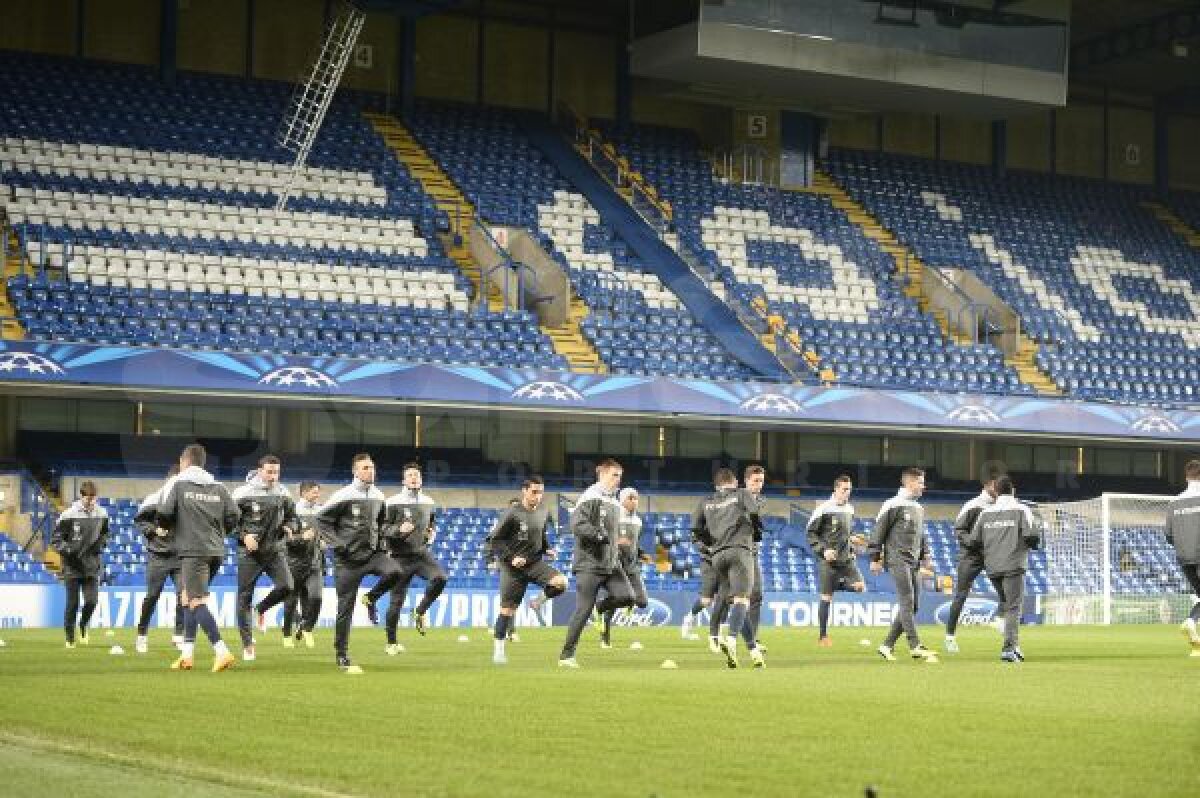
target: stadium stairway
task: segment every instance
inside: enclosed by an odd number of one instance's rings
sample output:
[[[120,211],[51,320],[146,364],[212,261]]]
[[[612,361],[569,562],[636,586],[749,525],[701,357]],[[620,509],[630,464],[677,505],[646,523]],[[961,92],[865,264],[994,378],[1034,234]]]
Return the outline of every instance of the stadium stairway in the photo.
[[[728,351],[742,363],[766,378],[791,381],[792,376],[775,355],[763,346],[762,341],[742,324],[730,307],[715,296],[687,265],[636,212],[619,193],[594,171],[562,136],[545,120],[526,115],[521,123],[529,140],[592,205],[648,267],[669,288],[676,293],[683,304],[703,326],[724,344]]]
[[[567,318],[562,324],[554,326],[542,325],[541,329],[550,339],[556,353],[568,359],[572,371],[601,374],[608,372],[599,353],[584,335],[581,326],[583,321],[589,314],[589,307],[569,286],[570,298]]]
[[[388,147],[434,200],[438,207],[448,215],[452,233],[451,240],[444,241],[448,255],[472,283],[477,297],[483,291],[480,267],[467,246],[471,224],[475,216],[475,209],[449,177],[400,121],[386,114],[364,113],[364,116]],[[502,313],[505,309],[503,296],[495,283],[489,283],[487,296],[488,310]]]
[[[832,385],[836,380],[836,373],[829,367],[822,364],[820,356],[803,341],[798,330],[789,326],[783,317],[772,313],[765,299],[757,297],[749,303],[749,312],[758,318],[763,330],[757,335],[763,347],[792,368],[798,375],[806,375],[810,372],[825,385]],[[598,139],[600,145],[616,153],[620,152],[620,146],[605,135],[607,131],[593,128],[585,117],[575,113],[576,123],[581,130]],[[633,205],[633,189],[629,187],[618,187],[617,192],[628,204]],[[658,187],[647,181],[647,185],[655,196],[661,197],[662,193]],[[781,341],[786,351],[782,354],[790,355],[791,359],[785,361],[780,352]],[[668,206],[667,217],[673,222],[671,210]],[[629,162],[621,156],[627,167]],[[639,175],[645,181],[645,175]],[[714,170],[718,168],[714,162]]]
[[[1153,216],[1161,221],[1173,232],[1182,238],[1193,248],[1200,249],[1200,232],[1194,229],[1167,207],[1157,202],[1146,202],[1141,205],[1148,210]]]
[[[477,297],[483,289],[480,266],[469,248],[470,230],[477,211],[460,189],[408,129],[397,118],[384,114],[364,112],[364,116],[393,152],[436,203],[449,217],[452,234],[444,243],[449,256],[473,284]],[[588,314],[587,305],[572,292],[568,320],[560,326],[540,326],[551,342],[556,353],[566,358],[572,371],[591,373],[604,373],[606,369],[599,354],[582,333],[580,323]],[[489,311],[500,312],[505,309],[504,297],[495,283],[489,282],[487,299]]]
[[[859,227],[865,236],[878,242],[882,250],[890,255],[896,263],[898,273],[904,278],[904,292],[917,303],[920,310],[934,319],[945,338],[960,346],[970,346],[973,342],[969,337],[952,328],[945,312],[933,306],[924,285],[924,274],[926,266],[916,253],[900,241],[888,230],[862,205],[854,199],[825,172],[817,170],[811,190],[828,196],[833,206],[842,210],[850,221]],[[1005,358],[1005,362],[1016,371],[1020,380],[1044,396],[1058,396],[1062,395],[1051,378],[1039,368],[1036,362],[1039,346],[1021,335],[1016,351]]]
[[[18,318],[17,312],[10,302],[7,291],[0,291],[0,339],[7,340],[25,340],[25,331]],[[6,286],[9,279],[20,273],[21,265],[19,253],[20,249],[15,233],[5,228],[2,234],[8,239],[3,264],[3,278]]]

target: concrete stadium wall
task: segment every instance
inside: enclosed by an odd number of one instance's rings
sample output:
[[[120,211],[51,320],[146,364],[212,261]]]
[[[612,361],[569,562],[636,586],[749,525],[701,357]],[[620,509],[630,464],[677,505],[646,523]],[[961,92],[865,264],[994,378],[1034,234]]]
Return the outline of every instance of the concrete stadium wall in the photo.
[[[1156,156],[1154,117],[1146,98],[1124,97],[1107,104],[1088,98],[1057,110],[1021,115],[1007,119],[1006,163],[1009,168],[1146,185],[1154,183]],[[992,161],[992,133],[990,120],[929,115],[892,113],[881,116],[870,114],[830,120],[829,139],[831,146],[860,149],[986,165]],[[1200,162],[1190,144],[1200,132],[1200,117],[1172,116],[1169,120],[1169,180],[1172,188],[1200,188]]]
[[[102,3],[83,3],[83,57],[142,65],[155,65],[159,63],[161,8],[160,0],[106,0]]]
[[[1168,127],[1168,146],[1171,157],[1170,161],[1171,183],[1173,188],[1200,191],[1200,157],[1196,157],[1196,142],[1200,140],[1200,116],[1177,116],[1170,119]]]
[[[205,2],[192,2],[179,9],[178,64],[181,69],[232,75],[244,75],[249,31],[247,21],[248,0],[205,0]]]
[[[425,16],[416,22],[413,84],[416,96],[544,111],[563,101],[585,115],[609,119],[616,116],[618,37],[532,19],[528,22],[485,20],[463,14]],[[1098,92],[1072,88],[1073,100],[1066,108],[1009,118],[1006,163],[1012,168],[1151,185],[1155,169],[1154,123],[1147,98],[1114,94],[1107,104]],[[328,4],[321,0],[188,0],[179,6],[178,63],[180,69],[294,82],[309,63],[323,31]],[[0,5],[0,48],[151,65],[158,64],[162,0],[108,0],[80,3],[75,0],[5,0]],[[830,120],[829,139],[832,145],[980,164],[991,162],[991,121],[912,113],[840,117]],[[631,85],[631,113],[636,122],[692,128],[715,149],[738,143],[743,127],[738,111],[664,96],[635,80]],[[344,83],[351,88],[397,93],[402,25],[393,14],[369,13],[359,44],[373,48],[370,66],[349,66]],[[1174,115],[1169,120],[1169,178],[1172,188],[1200,189],[1200,164],[1191,145],[1200,131],[1199,118]],[[1134,144],[1138,157],[1126,157]]]
[[[78,25],[76,0],[5,0],[0,6],[0,49],[10,49],[65,56],[73,55],[76,51],[76,40]]]

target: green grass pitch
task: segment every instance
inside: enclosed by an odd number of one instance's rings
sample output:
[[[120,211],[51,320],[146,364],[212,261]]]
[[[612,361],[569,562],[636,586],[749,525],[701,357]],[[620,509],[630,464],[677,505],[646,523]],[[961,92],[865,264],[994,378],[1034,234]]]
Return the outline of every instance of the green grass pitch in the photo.
[[[458,643],[459,630],[435,629],[425,639],[402,629],[407,653],[386,658],[379,629],[355,629],[351,652],[366,674],[345,676],[332,666],[331,630],[319,629],[317,649],[284,650],[275,631],[260,642],[258,661],[214,676],[208,644],[198,643],[197,672],[171,673],[169,636],[155,632],[150,655],[134,655],[129,631],[93,631],[91,647],[64,651],[60,631],[4,631],[0,660],[0,793],[6,796],[321,795],[458,796],[857,796],[870,784],[879,796],[1200,796],[1200,658],[1191,658],[1176,627],[1125,627],[1026,627],[1021,641],[1030,661],[1018,667],[999,663],[996,632],[972,627],[959,635],[963,652],[932,666],[908,660],[887,664],[859,639],[879,643],[880,629],[837,629],[834,649],[817,649],[812,630],[763,629],[769,652],[767,670],[729,669],[701,643],[682,642],[676,629],[616,629],[614,650],[603,652],[589,629],[580,648],[580,672],[554,667],[563,629],[522,629],[523,641],[509,646],[509,666],[494,667],[488,630],[468,629],[469,642]],[[940,643],[940,630],[926,628],[924,638]],[[126,647],[124,657],[108,654],[114,642]],[[678,670],[659,668],[670,657]]]

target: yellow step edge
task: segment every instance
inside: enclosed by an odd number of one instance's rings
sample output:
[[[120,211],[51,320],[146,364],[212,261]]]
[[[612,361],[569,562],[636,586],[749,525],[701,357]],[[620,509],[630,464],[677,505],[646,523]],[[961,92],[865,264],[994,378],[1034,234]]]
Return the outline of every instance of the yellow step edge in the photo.
[[[906,246],[880,224],[869,211],[852,197],[828,173],[818,172],[816,178],[830,197],[830,204],[843,211],[847,218],[859,227],[864,235],[880,242],[882,250],[891,255],[898,265],[900,272],[908,278],[902,290],[908,296],[917,301],[919,307],[926,313],[933,304],[925,292],[923,280],[924,263]],[[1019,378],[1026,384],[1045,395],[1058,394],[1058,390],[1048,391],[1045,386],[1053,385],[1053,381],[1037,365],[1034,358],[1038,350],[1034,345],[1032,350],[1019,348],[1014,360],[1019,364],[1016,370]],[[957,343],[969,339],[950,328],[947,314],[936,309],[930,315],[935,320],[946,339]],[[1027,375],[1021,367],[1038,376],[1034,379]]]

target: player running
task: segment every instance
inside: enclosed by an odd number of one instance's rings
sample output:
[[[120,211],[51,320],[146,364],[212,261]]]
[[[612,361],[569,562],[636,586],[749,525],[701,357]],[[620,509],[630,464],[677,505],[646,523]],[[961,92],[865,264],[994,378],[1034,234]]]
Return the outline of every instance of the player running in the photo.
[[[548,534],[551,523],[549,512],[542,504],[545,492],[544,478],[534,475],[524,480],[519,501],[505,510],[487,537],[485,545],[495,560],[500,573],[500,604],[494,631],[493,664],[507,665],[506,642],[512,631],[515,612],[522,600],[529,584],[536,584],[543,588],[542,600],[546,601],[562,594],[567,588],[567,579],[550,564],[554,554]]]
[[[637,490],[631,487],[621,489],[618,498],[621,507],[617,540],[619,565],[627,578],[634,595],[634,606],[643,609],[648,606],[648,597],[641,572],[641,564],[646,558],[639,545],[643,524],[642,518],[637,514],[640,498]],[[609,609],[603,615],[603,630],[601,636],[601,648],[611,648],[611,628],[616,609]]]
[[[817,506],[810,519],[806,529],[809,543],[818,563],[820,605],[819,610],[819,647],[832,647],[828,629],[833,594],[839,587],[861,593],[865,588],[865,582],[856,562],[854,545],[867,542],[862,536],[853,534],[855,516],[854,507],[849,501],[853,487],[852,478],[846,474],[835,478],[831,497]]]
[[[1024,596],[1024,583],[1029,551],[1040,546],[1041,537],[1039,524],[1028,506],[1017,502],[1011,477],[1003,476],[995,480],[996,501],[981,510],[971,531],[966,539],[969,545],[981,553],[985,569],[999,599],[999,610],[1004,622],[1004,636],[1001,660],[1010,663],[1024,662],[1025,658],[1019,646],[1019,628]]]
[[[156,524],[166,530],[179,556],[184,605],[184,638],[179,657],[170,667],[174,670],[192,670],[194,666],[194,648],[197,629],[204,631],[214,649],[213,673],[232,668],[236,660],[222,639],[216,622],[207,605],[210,584],[220,567],[225,551],[225,538],[234,533],[238,526],[240,513],[230,494],[204,467],[207,457],[206,449],[200,444],[192,444],[184,448],[179,461],[179,473],[164,485],[156,511]]]
[[[183,643],[183,617],[182,586],[180,572],[180,561],[167,531],[156,524],[156,512],[162,488],[145,497],[134,517],[134,527],[145,537],[147,554],[146,575],[146,594],[141,605],[135,641],[135,651],[141,654],[148,653],[148,632],[149,624],[168,577],[172,580],[177,596],[177,605],[175,614],[173,643],[178,649]],[[167,474],[168,479],[179,472],[176,464]]]
[[[80,484],[80,498],[60,515],[53,531],[50,546],[59,553],[66,598],[64,617],[65,647],[72,650],[76,644],[76,622],[78,621],[79,643],[89,645],[88,626],[98,602],[98,589],[102,568],[101,556],[109,534],[109,518],[107,512],[97,504],[97,489],[95,483],[89,480]],[[83,599],[82,609],[79,602],[81,594]]]
[[[348,655],[348,642],[357,596],[362,580],[369,575],[378,575],[380,593],[390,590],[402,576],[397,562],[382,551],[381,526],[385,519],[385,496],[375,485],[375,465],[369,454],[359,453],[352,458],[353,482],[335,492],[315,516],[320,538],[333,551],[337,608],[334,645],[337,667],[345,674],[362,674],[361,667],[353,664]]]
[[[755,587],[755,541],[761,534],[760,516],[763,504],[760,495],[747,489],[739,488],[736,474],[728,468],[720,468],[714,476],[715,493],[701,503],[693,515],[691,526],[693,538],[709,546],[712,551],[713,568],[717,575],[718,593],[727,596],[730,603],[728,615],[728,633],[718,641],[720,651],[725,654],[728,667],[737,668],[737,635],[743,635],[756,667],[762,667],[763,659],[751,626],[747,623],[752,591]]]
[[[1192,460],[1185,465],[1186,489],[1168,504],[1165,530],[1167,541],[1174,547],[1181,570],[1195,596],[1200,596],[1200,460]],[[1200,598],[1198,599],[1181,627],[1191,647],[1191,657],[1200,658],[1200,632],[1197,627],[1200,617]]]
[[[634,601],[632,589],[619,563],[616,543],[621,508],[616,498],[623,472],[621,465],[611,458],[600,461],[596,470],[598,480],[581,495],[571,515],[570,526],[576,541],[572,565],[576,580],[576,606],[570,621],[558,664],[565,668],[579,668],[575,654],[581,634],[593,610],[602,614],[611,609],[631,606]],[[597,602],[597,594],[603,588],[608,594],[604,600]]]
[[[947,653],[959,653],[959,648],[956,638],[956,629],[973,584],[984,569],[982,552],[966,543],[980,512],[996,503],[996,481],[1000,474],[991,474],[983,481],[981,494],[967,502],[961,509],[954,524],[954,531],[959,547],[955,583],[955,592],[948,612],[944,647]]]
[[[397,562],[402,575],[392,588],[386,619],[387,645],[384,652],[393,657],[405,649],[397,641],[397,628],[409,585],[414,577],[419,577],[426,582],[425,593],[410,617],[416,630],[423,636],[427,632],[426,614],[430,606],[441,595],[448,581],[447,575],[428,550],[436,535],[435,525],[437,506],[434,499],[422,491],[423,475],[419,464],[411,463],[404,465],[402,490],[386,500],[383,537],[391,557]],[[363,604],[367,606],[373,623],[376,619],[375,602],[385,593],[378,585],[363,597]]]
[[[259,459],[258,467],[247,482],[233,491],[233,499],[238,506],[241,516],[236,536],[238,541],[238,560],[237,621],[243,647],[243,660],[248,662],[256,660],[256,648],[252,629],[251,604],[258,579],[266,573],[274,587],[254,608],[259,632],[265,632],[267,611],[288,599],[293,594],[294,584],[285,549],[286,540],[300,528],[294,502],[286,487],[280,483],[280,460],[272,454]]]
[[[313,631],[320,615],[324,586],[324,552],[317,531],[315,516],[320,508],[320,486],[312,481],[304,481],[299,488],[299,498],[295,506],[298,526],[287,535],[286,545],[289,569],[293,576],[295,589],[285,602],[282,628],[283,646],[293,648],[296,640],[302,640],[309,649],[315,646]]]
[[[882,658],[890,662],[897,661],[892,650],[901,633],[906,636],[912,657],[931,664],[939,662],[935,653],[920,643],[915,620],[919,597],[919,575],[928,571],[929,549],[924,527],[924,509],[918,502],[925,490],[925,474],[921,468],[910,467],[903,469],[899,493],[885,502],[880,509],[869,545],[872,572],[877,574],[886,569],[894,580],[899,610],[884,641],[877,650]]]

